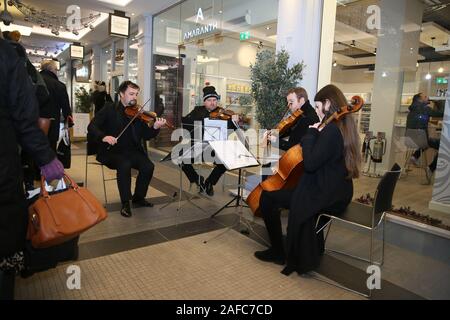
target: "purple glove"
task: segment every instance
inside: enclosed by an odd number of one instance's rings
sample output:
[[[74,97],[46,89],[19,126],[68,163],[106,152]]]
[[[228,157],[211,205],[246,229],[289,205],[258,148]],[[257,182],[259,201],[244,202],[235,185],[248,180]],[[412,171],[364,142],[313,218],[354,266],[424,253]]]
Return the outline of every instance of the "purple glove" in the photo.
[[[64,168],[62,163],[56,158],[49,163],[41,167],[40,166],[41,171],[41,175],[45,177],[45,180],[49,183],[54,180],[57,179],[61,179],[64,175]]]

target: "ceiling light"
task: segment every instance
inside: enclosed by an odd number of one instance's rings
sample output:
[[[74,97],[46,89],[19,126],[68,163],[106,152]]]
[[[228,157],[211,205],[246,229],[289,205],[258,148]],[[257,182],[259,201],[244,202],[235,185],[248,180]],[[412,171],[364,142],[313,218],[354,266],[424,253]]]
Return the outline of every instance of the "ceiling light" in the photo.
[[[442,67],[441,66],[438,70],[439,73],[443,73],[444,72],[444,68]]]
[[[430,73],[430,69],[431,63],[429,63],[428,66],[428,72],[425,77],[426,80],[430,80],[432,77]]]
[[[382,77],[387,77],[387,73],[385,72],[383,72],[382,75]]]
[[[416,65],[417,69],[419,67],[419,63],[417,61]]]
[[[267,25],[266,30],[270,30],[271,28],[272,27],[268,26]]]
[[[5,6],[4,10],[0,13],[0,21],[3,21],[5,25],[9,25],[14,21],[13,17],[10,12],[7,11],[6,0],[5,2]]]
[[[352,47],[356,47],[356,43],[355,40],[352,40],[352,43],[350,44]]]
[[[100,2],[107,3],[118,6],[124,7],[134,0],[97,0]]]
[[[334,60],[333,67],[336,67],[337,66],[337,62],[335,61]]]
[[[11,24],[6,26],[3,22],[0,21],[0,29],[3,31],[12,31],[16,30],[20,32],[22,36],[30,36],[32,32],[32,28],[31,27],[23,26],[24,25]]]

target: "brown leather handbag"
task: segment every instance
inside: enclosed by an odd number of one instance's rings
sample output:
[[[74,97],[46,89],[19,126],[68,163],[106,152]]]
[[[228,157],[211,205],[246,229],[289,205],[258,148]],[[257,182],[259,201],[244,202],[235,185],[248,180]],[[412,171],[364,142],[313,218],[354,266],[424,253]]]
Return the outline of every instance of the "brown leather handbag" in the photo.
[[[29,208],[29,217],[27,233],[27,239],[31,241],[32,246],[36,248],[44,248],[63,243],[75,237],[103,220],[107,218],[107,212],[103,206],[90,191],[77,185],[66,173],[64,177],[69,183],[67,189],[50,195],[45,188],[44,177],[41,181],[41,193],[39,199],[32,204]]]

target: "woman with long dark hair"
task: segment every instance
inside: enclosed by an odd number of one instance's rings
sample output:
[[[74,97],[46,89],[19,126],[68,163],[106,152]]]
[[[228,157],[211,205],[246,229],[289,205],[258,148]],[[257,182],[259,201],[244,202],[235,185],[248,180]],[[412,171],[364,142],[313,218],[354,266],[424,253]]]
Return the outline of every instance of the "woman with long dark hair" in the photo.
[[[317,214],[322,211],[338,215],[343,212],[352,199],[353,195],[353,186],[352,179],[358,177],[360,165],[359,138],[353,117],[349,115],[345,116],[339,121],[332,122],[321,129],[320,125],[343,106],[347,105],[346,99],[342,92],[334,85],[327,85],[318,92],[314,98],[316,109],[320,122],[310,126],[307,133],[301,141],[304,171],[295,190],[282,190],[270,192],[264,191],[260,200],[260,207],[272,246],[267,250],[255,252],[255,256],[260,260],[273,262],[282,265],[287,263],[282,273],[287,275],[295,271],[301,274],[311,271],[318,267],[323,250],[323,233],[316,234],[315,225]],[[290,210],[288,219],[286,251],[283,243],[281,222],[279,208],[286,208]]]

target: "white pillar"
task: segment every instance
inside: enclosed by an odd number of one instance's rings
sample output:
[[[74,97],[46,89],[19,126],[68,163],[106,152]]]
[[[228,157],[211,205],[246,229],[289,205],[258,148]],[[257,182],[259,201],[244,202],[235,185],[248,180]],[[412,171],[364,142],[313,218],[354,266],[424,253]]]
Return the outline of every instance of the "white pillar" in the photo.
[[[138,33],[136,37],[138,41],[138,84],[141,89],[140,99],[139,103],[144,103],[152,97],[153,87],[153,78],[152,43],[153,16],[145,13],[139,22]],[[153,100],[150,108],[148,103],[145,108],[145,110],[154,110],[154,102]]]
[[[416,66],[423,9],[423,3],[419,0],[380,0],[381,20],[381,27],[379,31],[373,90],[372,105],[370,119],[370,129],[375,135],[379,132],[385,132],[387,141],[386,152],[382,163],[377,165],[377,171],[381,174],[390,169],[396,160],[396,141],[404,134],[404,130],[395,130],[395,120],[401,101],[401,96],[403,89],[405,71],[416,70]]]
[[[330,83],[331,77],[333,44],[336,14],[336,0],[279,0],[276,51],[284,49],[290,54],[289,66],[303,61],[306,66],[303,72],[303,79],[299,85],[305,88],[312,99],[319,88]]]
[[[102,75],[101,70],[101,49],[99,45],[94,45],[92,48],[92,56],[91,60],[92,74],[92,84],[96,81],[103,80],[102,78],[101,80]]]
[[[128,62],[129,56],[129,39],[127,38],[125,38],[123,44],[124,55],[123,58],[124,63],[123,72],[123,79],[126,80],[130,80],[128,79],[129,71],[129,60]]]

